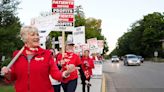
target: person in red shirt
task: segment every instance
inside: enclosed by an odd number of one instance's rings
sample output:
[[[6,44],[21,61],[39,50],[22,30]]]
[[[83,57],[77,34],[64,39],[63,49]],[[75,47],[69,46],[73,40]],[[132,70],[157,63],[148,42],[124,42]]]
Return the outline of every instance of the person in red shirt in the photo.
[[[58,69],[57,66],[54,61],[52,54],[49,50],[42,49],[39,45],[39,38],[38,29],[32,26],[25,26],[21,28],[20,35],[24,43],[24,47],[23,51],[12,66],[11,66],[10,70],[8,67],[4,66],[1,70],[1,74],[4,74],[5,80],[10,81],[15,81],[14,88],[15,88],[15,92],[54,92],[53,88],[50,81],[49,76],[50,75],[55,79],[60,81],[64,78],[68,77],[70,73],[74,71],[75,70],[75,66],[73,65],[68,65],[66,70],[63,70],[61,73]],[[19,51],[15,51],[13,55],[15,56]]]
[[[78,55],[74,53],[74,43],[70,41],[67,41],[66,44],[66,52],[65,52],[63,57],[62,58],[62,54],[59,54],[57,58],[58,65],[59,63],[61,66],[61,71],[65,71],[68,69],[66,68],[69,64],[73,64],[76,68],[77,67],[81,68],[79,70],[80,74],[84,74],[83,73],[81,66],[81,62],[82,63],[79,56]],[[69,77],[63,79],[61,85],[62,83],[62,87],[64,91],[65,92],[75,92],[77,86],[78,74],[78,69],[74,70],[76,71],[71,72],[70,76],[67,76]]]
[[[90,92],[90,88],[91,84],[89,82],[91,78],[92,72],[93,67],[94,69],[94,65],[93,58],[92,60],[89,56],[89,50],[85,50],[81,59],[82,63],[82,69],[84,73],[85,77],[81,78],[82,82],[82,92],[85,92],[85,88],[87,83],[87,92]]]

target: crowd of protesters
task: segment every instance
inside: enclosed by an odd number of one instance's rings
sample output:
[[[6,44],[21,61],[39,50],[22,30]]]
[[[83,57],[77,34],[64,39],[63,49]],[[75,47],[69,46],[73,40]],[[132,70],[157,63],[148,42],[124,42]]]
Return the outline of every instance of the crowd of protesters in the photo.
[[[80,74],[81,81],[82,87],[82,92],[86,92],[86,86],[87,88],[87,92],[90,92],[90,88],[91,84],[90,85],[90,80],[92,76],[92,70],[94,67],[94,60],[101,59],[103,58],[101,57],[97,57],[96,55],[92,55],[92,57],[90,57],[90,51],[88,50],[84,50],[81,57],[74,52],[74,43],[70,41],[66,41],[65,48],[65,52],[61,54],[61,50],[58,51],[54,49],[48,50],[41,48],[39,42],[39,38],[38,29],[32,26],[25,26],[21,28],[20,33],[21,39],[23,40],[24,44],[24,49],[11,68],[7,68],[5,65],[1,70],[1,74],[4,74],[4,80],[7,82],[15,81],[14,87],[16,92],[61,92],[61,88],[63,88],[64,92],[75,92],[77,86],[79,75]],[[13,57],[16,56],[19,51],[15,51],[13,54]]]

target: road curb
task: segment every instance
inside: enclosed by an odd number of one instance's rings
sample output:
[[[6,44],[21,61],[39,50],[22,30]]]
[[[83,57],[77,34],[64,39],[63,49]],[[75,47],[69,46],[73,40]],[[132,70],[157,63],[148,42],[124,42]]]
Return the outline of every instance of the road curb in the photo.
[[[106,79],[104,73],[102,76],[102,81],[101,88],[101,92],[107,92],[106,89]]]

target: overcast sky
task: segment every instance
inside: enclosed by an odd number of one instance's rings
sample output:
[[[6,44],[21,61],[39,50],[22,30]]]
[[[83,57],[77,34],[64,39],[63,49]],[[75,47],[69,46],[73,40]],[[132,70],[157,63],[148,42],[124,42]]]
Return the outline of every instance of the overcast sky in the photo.
[[[138,20],[143,18],[144,15],[155,12],[160,12],[160,13],[164,12],[164,0],[75,0],[75,5],[82,5],[86,18],[91,17],[102,20],[102,24],[101,29],[102,27],[102,32],[107,39],[107,40],[110,52],[111,51],[114,49],[118,38],[122,36],[124,32],[127,32],[127,29],[130,28],[130,25]],[[31,18],[39,16],[42,11],[51,11],[51,0],[21,0],[21,4],[18,6],[21,8],[23,8],[18,11],[18,15],[20,18],[21,22],[25,24],[25,25],[29,25],[30,24],[30,20]]]

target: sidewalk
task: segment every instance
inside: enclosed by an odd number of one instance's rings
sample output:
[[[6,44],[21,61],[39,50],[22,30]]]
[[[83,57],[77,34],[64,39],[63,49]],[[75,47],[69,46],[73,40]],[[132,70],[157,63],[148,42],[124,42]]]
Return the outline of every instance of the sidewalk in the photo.
[[[90,82],[92,86],[90,88],[90,92],[101,92],[102,76],[100,79],[100,77],[98,78],[91,78]],[[82,92],[82,88],[81,81],[79,78],[78,83],[78,85],[76,91],[77,92]],[[86,92],[87,92],[87,91],[86,90]]]
[[[97,77],[95,77],[91,78],[90,82],[92,86],[90,88],[90,92],[102,92],[101,89],[102,79],[102,75],[101,77],[99,76]],[[78,80],[78,84],[75,92],[82,92],[82,87],[80,77]],[[62,91],[60,92],[63,92],[63,90],[61,87]],[[87,90],[85,91],[87,92]]]

